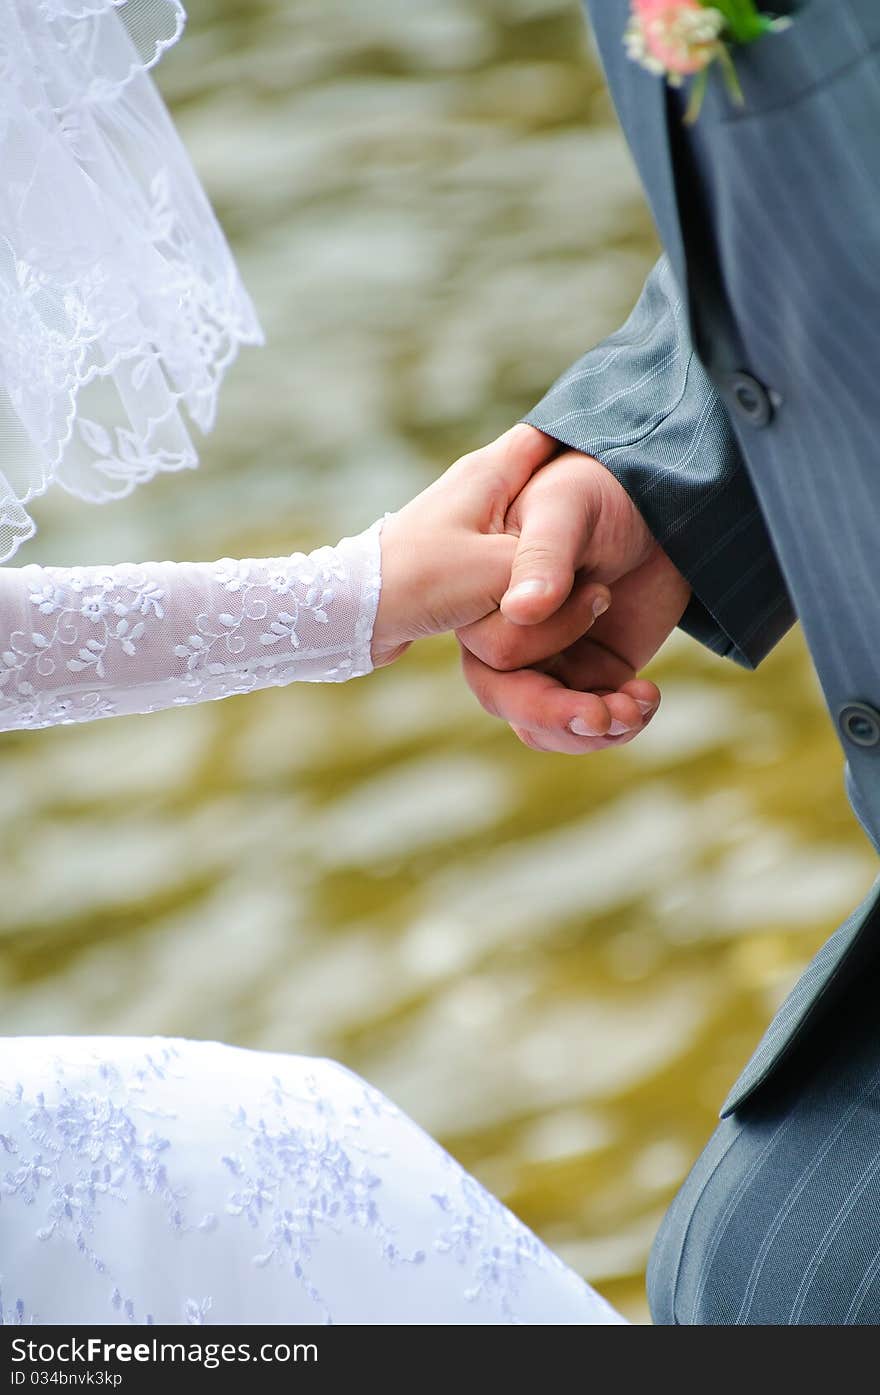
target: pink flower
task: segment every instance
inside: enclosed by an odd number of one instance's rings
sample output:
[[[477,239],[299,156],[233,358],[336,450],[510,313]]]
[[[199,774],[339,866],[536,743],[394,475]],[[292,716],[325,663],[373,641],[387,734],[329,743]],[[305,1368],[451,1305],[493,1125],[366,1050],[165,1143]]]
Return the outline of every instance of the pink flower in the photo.
[[[667,77],[672,85],[679,85],[683,77],[702,71],[719,57],[722,46],[720,37],[725,25],[725,17],[720,11],[694,0],[632,0],[632,14],[625,38],[628,55],[653,73]]]

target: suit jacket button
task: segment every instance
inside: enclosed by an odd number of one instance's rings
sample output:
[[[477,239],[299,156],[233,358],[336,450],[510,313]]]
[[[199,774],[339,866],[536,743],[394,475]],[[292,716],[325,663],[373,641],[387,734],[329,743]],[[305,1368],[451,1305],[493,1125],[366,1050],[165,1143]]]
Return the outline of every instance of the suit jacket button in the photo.
[[[770,396],[767,390],[757,379],[745,372],[739,372],[730,376],[727,383],[734,409],[741,420],[754,427],[763,427],[769,423],[773,414],[773,408]]]
[[[838,724],[845,739],[860,747],[873,747],[880,744],[880,713],[871,706],[861,702],[850,702],[840,708],[838,714]]]

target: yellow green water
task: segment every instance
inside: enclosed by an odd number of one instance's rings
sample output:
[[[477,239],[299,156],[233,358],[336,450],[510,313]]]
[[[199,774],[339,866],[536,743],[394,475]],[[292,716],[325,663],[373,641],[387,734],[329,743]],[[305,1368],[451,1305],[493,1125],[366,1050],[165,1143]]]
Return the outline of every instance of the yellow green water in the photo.
[[[843,798],[841,757],[799,636],[793,634],[755,674],[742,673],[677,635],[651,668],[665,701],[648,734],[626,749],[579,761],[530,753],[479,710],[460,681],[454,643],[435,641],[373,678],[340,688],[300,687],[142,718],[1,738],[0,1007],[6,1032],[178,1033],[339,1058],[386,1090],[632,1318],[645,1320],[641,1271],[663,1207],[711,1128],[724,1091],[801,964],[870,885],[876,863]],[[235,367],[201,471],[156,482],[131,500],[97,511],[62,498],[44,502],[41,533],[21,560],[64,562],[276,553],[335,539],[401,502],[455,457],[510,425],[578,353],[621,322],[655,253],[654,237],[573,0],[193,0],[188,38],[161,66],[161,82],[238,253],[270,340]]]

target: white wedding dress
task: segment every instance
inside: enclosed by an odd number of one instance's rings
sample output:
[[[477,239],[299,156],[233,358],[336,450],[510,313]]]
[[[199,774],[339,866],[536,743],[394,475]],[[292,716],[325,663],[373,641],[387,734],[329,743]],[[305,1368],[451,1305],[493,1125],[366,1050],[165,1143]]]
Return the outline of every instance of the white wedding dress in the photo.
[[[216,1043],[161,1039],[20,1037],[0,1041],[0,1323],[53,1324],[523,1323],[614,1324],[624,1320],[429,1137],[374,1089],[336,1063],[243,1050]],[[145,68],[180,31],[183,13],[174,0],[0,0],[1,146],[16,162],[0,212],[0,537],[3,559],[33,530],[26,504],[53,481],[97,500],[127,490],[156,470],[195,463],[182,412],[208,426],[220,375],[239,343],[260,338],[246,294]],[[335,547],[273,559],[74,568],[0,567],[0,730],[37,728],[183,705],[292,681],[342,681],[371,671],[370,641],[381,584],[380,523]],[[67,181],[68,218],[62,227],[29,201],[48,197],[57,177]],[[163,199],[164,219],[151,224],[131,182]],[[79,241],[101,208],[105,242]]]

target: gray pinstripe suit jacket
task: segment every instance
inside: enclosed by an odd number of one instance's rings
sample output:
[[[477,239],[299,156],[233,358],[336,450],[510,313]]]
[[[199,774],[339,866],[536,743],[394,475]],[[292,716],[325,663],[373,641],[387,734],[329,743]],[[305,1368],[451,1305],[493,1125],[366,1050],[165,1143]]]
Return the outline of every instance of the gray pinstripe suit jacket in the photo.
[[[880,0],[768,0],[766,8],[793,11],[793,24],[736,53],[746,103],[733,107],[716,72],[696,126],[683,127],[680,106],[662,82],[627,59],[622,44],[628,0],[590,0],[591,19],[618,112],[639,168],[666,252],[627,324],[566,372],[525,420],[603,462],[628,490],[654,533],[694,589],[682,627],[713,650],[753,668],[798,617],[802,624],[830,712],[840,728],[851,801],[874,846],[880,849],[880,722],[844,727],[841,712],[855,701],[880,711]],[[866,900],[824,947],[783,1008],[724,1105],[727,1114],[758,1090],[880,945],[880,880]]]

